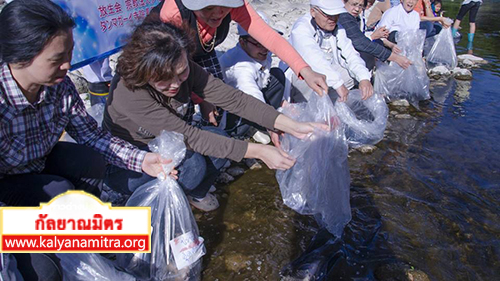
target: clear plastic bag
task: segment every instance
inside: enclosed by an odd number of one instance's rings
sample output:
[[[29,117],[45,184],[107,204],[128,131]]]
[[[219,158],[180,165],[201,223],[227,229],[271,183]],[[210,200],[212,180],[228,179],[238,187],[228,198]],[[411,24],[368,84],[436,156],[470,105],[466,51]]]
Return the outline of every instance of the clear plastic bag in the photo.
[[[351,90],[349,93],[348,98],[346,102],[336,102],[334,107],[337,115],[342,122],[346,125],[346,137],[350,146],[357,147],[366,144],[376,144],[383,138],[385,129],[387,124],[388,112],[387,104],[379,94],[375,94],[367,100],[362,100],[361,90]]]
[[[87,109],[88,114],[95,119],[98,124],[99,128],[100,127],[102,126],[105,104],[101,103],[91,106],[89,109]]]
[[[450,71],[457,67],[458,61],[456,53],[455,46],[452,35],[451,28],[443,28],[438,35],[435,36],[435,42],[432,47],[427,57],[427,62],[430,68],[431,67],[442,65],[446,66]]]
[[[402,50],[402,55],[408,58],[413,63],[406,70],[402,69],[396,62],[390,62],[389,64],[378,62],[375,77],[374,91],[390,100],[406,99],[413,105],[418,108],[418,102],[422,100],[426,100],[430,98],[429,87],[429,79],[427,75],[427,71],[422,56],[423,46],[425,38],[425,30],[409,30],[396,33],[397,46]]]
[[[327,95],[320,97],[315,94],[311,94],[307,103],[290,104],[281,109],[284,114],[297,121],[311,121],[329,124],[332,129],[328,132],[317,129],[310,136],[301,140],[287,134],[281,138],[281,145],[284,150],[296,159],[295,166],[285,171],[277,171],[276,175],[285,205],[304,215],[314,215],[319,224],[325,227],[331,233],[338,236],[342,234],[344,227],[351,219],[351,212],[349,198],[350,177],[347,159],[348,149],[343,126],[337,118],[332,102]]]
[[[111,261],[98,254],[90,253],[69,253],[65,254],[56,254],[60,260],[63,271],[63,280],[68,281],[113,281],[117,280],[124,281],[135,281],[136,279],[127,273],[117,270]]]
[[[127,202],[126,206],[150,206],[152,230],[151,239],[151,253],[117,254],[118,264],[140,280],[201,280],[201,258],[205,253],[205,248],[188,201],[183,191],[176,181],[170,177],[163,176],[140,187],[134,192]],[[165,159],[172,159],[172,163],[165,165],[163,169],[167,174],[184,159],[186,149],[183,135],[178,133],[162,131],[161,135],[148,144],[151,151],[160,153]]]

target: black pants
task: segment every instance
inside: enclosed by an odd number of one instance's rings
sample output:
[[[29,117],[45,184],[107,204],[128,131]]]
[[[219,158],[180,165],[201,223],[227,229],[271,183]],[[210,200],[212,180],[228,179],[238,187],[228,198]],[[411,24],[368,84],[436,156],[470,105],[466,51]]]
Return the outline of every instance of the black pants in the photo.
[[[468,11],[469,13],[469,23],[475,23],[477,13],[481,4],[481,2],[471,2],[465,5],[462,5],[460,9],[456,18],[456,19],[461,21]]]
[[[81,145],[65,142],[59,142],[47,157],[44,170],[40,173],[35,173],[7,176],[0,180],[0,201],[9,206],[39,206],[40,202],[47,202],[54,197],[68,190],[77,189],[83,190],[99,196],[99,189],[105,174],[105,162],[102,156],[91,148]],[[62,272],[59,261],[55,254],[36,253],[18,253],[13,254],[17,261],[17,267],[25,280],[42,280],[53,281],[62,280]]]
[[[99,197],[100,190],[99,189],[105,176],[106,164],[103,157],[97,152],[89,147],[72,143],[64,142],[58,142],[47,157],[44,170],[39,173],[34,173],[6,176],[0,180],[0,201],[9,206],[39,206],[39,202],[47,202],[54,197],[68,190],[77,189],[86,191]]]
[[[264,96],[266,103],[272,106],[276,109],[280,107],[284,92],[285,82],[285,78],[284,74],[282,70],[278,68],[270,68],[270,78],[269,82],[267,86],[261,90]],[[229,113],[227,115],[226,131],[229,135],[236,136],[243,136],[253,127],[259,130],[266,130],[262,126],[233,114]]]

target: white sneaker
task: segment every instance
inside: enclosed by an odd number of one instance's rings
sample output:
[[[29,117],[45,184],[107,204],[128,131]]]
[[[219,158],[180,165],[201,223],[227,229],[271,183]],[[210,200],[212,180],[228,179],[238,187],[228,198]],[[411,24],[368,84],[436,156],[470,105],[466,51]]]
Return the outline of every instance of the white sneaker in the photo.
[[[258,131],[252,136],[252,137],[254,141],[259,142],[257,143],[265,144],[265,145],[270,143],[271,141],[270,137],[266,134],[262,132]]]

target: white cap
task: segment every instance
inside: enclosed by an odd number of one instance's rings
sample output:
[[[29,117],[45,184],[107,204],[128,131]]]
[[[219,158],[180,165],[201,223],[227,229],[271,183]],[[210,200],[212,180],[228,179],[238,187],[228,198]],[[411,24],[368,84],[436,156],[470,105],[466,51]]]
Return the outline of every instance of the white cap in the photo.
[[[316,6],[320,8],[322,11],[328,15],[336,15],[347,12],[348,11],[344,8],[344,4],[342,0],[311,0],[310,5]]]
[[[247,31],[238,24],[237,27],[238,32],[239,36],[245,36],[249,35]],[[269,25],[269,20],[263,12],[259,11],[257,11],[257,12],[264,21],[265,23]],[[282,35],[283,33],[280,31],[276,29],[275,30],[275,31]]]

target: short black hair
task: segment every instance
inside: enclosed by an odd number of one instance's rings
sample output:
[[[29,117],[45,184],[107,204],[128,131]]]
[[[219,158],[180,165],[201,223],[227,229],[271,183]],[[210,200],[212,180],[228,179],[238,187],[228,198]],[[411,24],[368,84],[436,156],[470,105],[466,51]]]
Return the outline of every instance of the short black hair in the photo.
[[[15,0],[6,5],[0,13],[0,62],[9,63],[29,64],[44,48],[49,41],[60,32],[75,27],[75,22],[61,7],[49,0]]]

